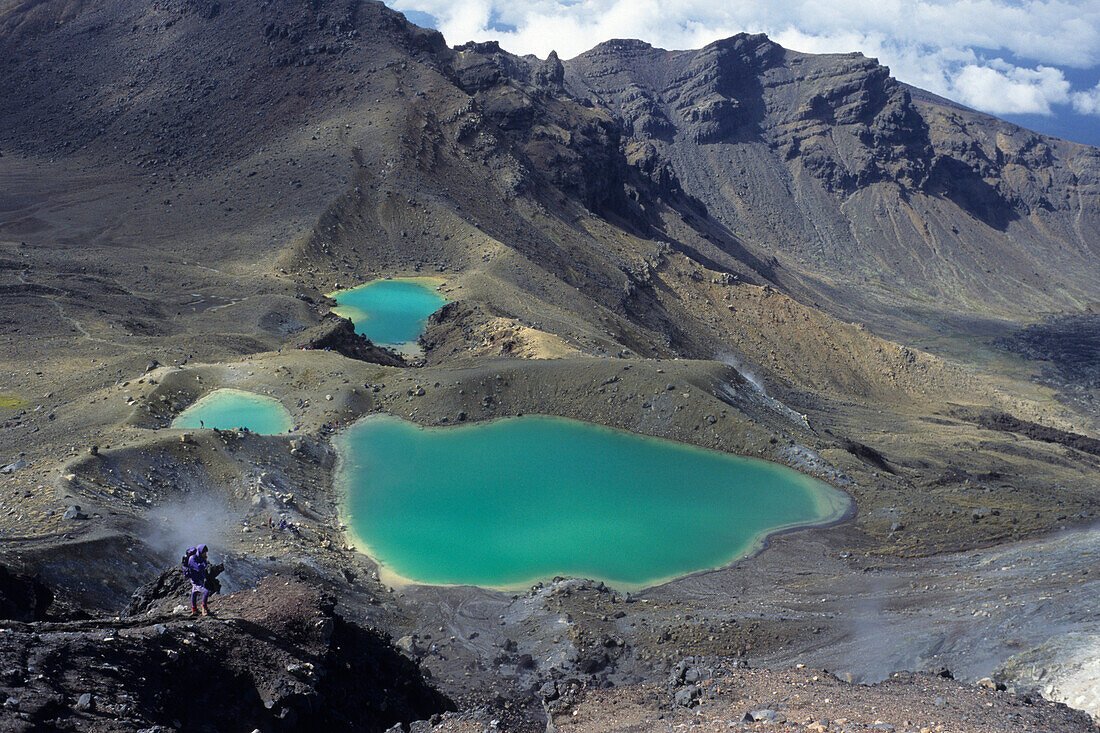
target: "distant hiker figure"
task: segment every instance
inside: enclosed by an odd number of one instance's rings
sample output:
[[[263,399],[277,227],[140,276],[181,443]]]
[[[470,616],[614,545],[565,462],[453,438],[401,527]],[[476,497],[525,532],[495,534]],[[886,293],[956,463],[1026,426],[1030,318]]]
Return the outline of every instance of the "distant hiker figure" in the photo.
[[[209,566],[207,557],[208,547],[204,544],[196,547],[189,548],[184,556],[182,561],[184,573],[192,585],[191,596],[191,615],[196,615],[200,613],[197,601],[201,596],[201,615],[209,615],[209,610],[207,604],[207,599],[210,592],[207,587],[207,573]]]

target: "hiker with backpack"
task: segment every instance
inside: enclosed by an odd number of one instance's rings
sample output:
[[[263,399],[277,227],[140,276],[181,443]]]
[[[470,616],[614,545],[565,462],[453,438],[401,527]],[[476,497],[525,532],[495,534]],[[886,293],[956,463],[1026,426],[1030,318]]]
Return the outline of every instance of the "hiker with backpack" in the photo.
[[[182,560],[183,572],[192,585],[191,596],[191,612],[193,616],[200,613],[197,601],[201,596],[201,615],[209,615],[207,600],[210,592],[207,586],[207,575],[209,564],[207,556],[208,546],[204,544],[188,549]]]

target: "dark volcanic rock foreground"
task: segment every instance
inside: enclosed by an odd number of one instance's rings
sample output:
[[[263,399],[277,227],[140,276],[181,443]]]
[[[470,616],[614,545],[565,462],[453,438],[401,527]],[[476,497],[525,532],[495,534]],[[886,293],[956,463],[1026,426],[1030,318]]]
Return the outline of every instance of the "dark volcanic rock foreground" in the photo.
[[[777,726],[813,730],[1089,730],[1100,709],[1095,608],[1100,468],[1096,362],[1100,275],[1100,150],[1022,129],[899,83],[874,58],[794,53],[759,35],[740,34],[696,50],[670,51],[613,39],[573,59],[519,57],[491,42],[455,46],[371,0],[0,0],[0,616],[0,721],[22,729],[428,729],[591,730]],[[332,436],[357,419],[381,411],[429,426],[523,414],[558,415],[784,463],[844,489],[854,508],[843,524],[777,535],[758,556],[630,595],[585,579],[555,579],[516,595],[474,587],[396,586],[345,532]],[[432,316],[412,361],[358,337],[324,294],[378,277],[433,276],[450,303]],[[292,435],[168,428],[181,410],[221,386],[278,398],[296,421]],[[225,567],[213,619],[181,618],[174,566],[184,548],[202,541]],[[123,615],[138,588],[140,615]]]
[[[7,697],[0,720],[5,730],[94,730],[98,731],[169,730],[299,730],[332,727],[345,730],[379,731],[449,711],[454,705],[430,687],[418,668],[377,634],[351,624],[333,612],[334,600],[308,581],[308,568],[295,575],[266,577],[256,587],[221,599],[216,616],[191,619],[172,613],[171,607],[190,590],[179,572],[171,568],[153,594],[173,591],[173,597],[162,598],[140,615],[71,621],[8,624],[0,647]]]

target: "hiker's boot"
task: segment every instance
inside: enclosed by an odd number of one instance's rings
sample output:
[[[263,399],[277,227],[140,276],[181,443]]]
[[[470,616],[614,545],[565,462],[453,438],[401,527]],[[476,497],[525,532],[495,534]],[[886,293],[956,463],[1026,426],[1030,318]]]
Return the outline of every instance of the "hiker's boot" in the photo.
[[[192,607],[190,616],[198,616],[199,614],[199,609],[195,607]]]

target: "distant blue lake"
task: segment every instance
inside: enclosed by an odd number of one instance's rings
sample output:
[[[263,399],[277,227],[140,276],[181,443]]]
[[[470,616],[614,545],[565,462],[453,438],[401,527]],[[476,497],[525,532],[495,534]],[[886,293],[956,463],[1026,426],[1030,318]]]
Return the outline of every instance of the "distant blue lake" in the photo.
[[[701,570],[722,566],[759,548],[768,534],[784,528],[828,523],[842,517],[851,503],[844,493],[785,466],[561,418],[529,415],[455,427],[422,428],[392,416],[375,415],[356,423],[339,436],[337,482],[345,494],[345,511],[351,531],[361,545],[390,575],[416,582],[514,588],[561,575],[594,578],[625,589],[643,587]]]
[[[281,403],[273,398],[235,389],[218,389],[201,398],[178,415],[170,425],[174,428],[205,428],[234,429],[242,427],[259,434],[277,434],[289,432],[293,426],[293,421],[289,412]]]
[[[413,348],[426,325],[428,317],[449,301],[436,291],[438,281],[427,278],[402,278],[386,280],[376,280],[358,287],[337,291],[329,295],[339,303],[333,312],[352,321],[356,332],[376,344],[406,350]]]

